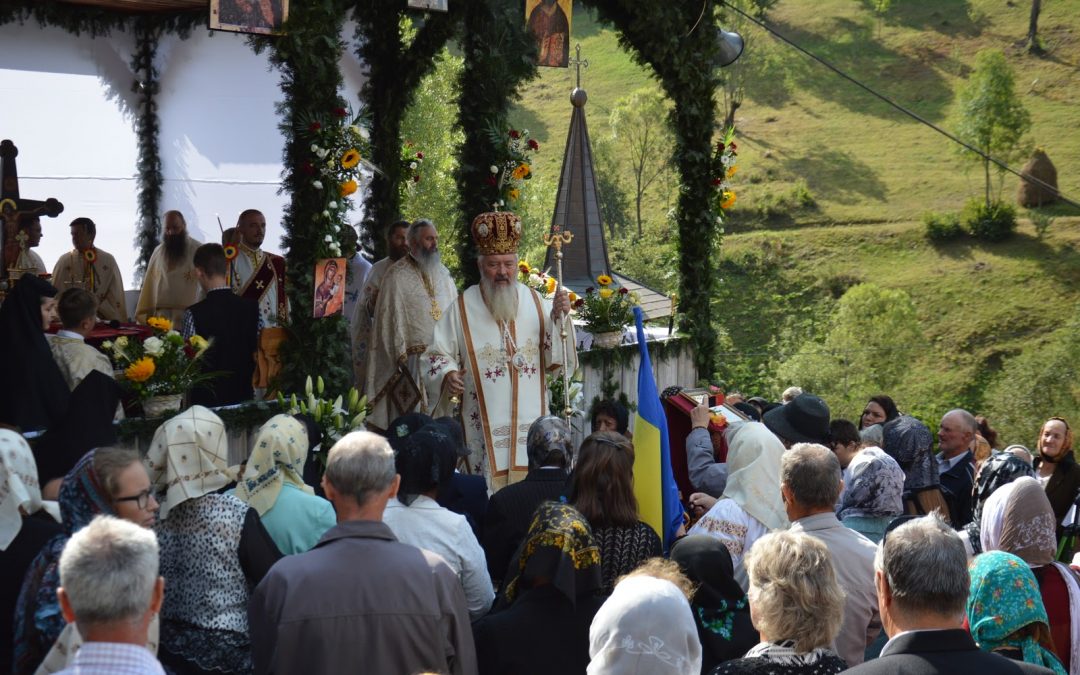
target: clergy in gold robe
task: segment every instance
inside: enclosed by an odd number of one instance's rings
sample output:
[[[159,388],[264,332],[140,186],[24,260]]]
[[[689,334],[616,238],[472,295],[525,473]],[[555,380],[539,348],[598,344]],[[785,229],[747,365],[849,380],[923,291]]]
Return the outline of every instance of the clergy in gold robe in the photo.
[[[193,260],[195,251],[202,243],[191,238],[187,233],[185,220],[179,211],[168,211],[165,215],[163,242],[155,249],[148,264],[136,311],[136,321],[143,324],[150,316],[162,316],[171,320],[174,325],[179,325],[187,308],[201,299],[202,293],[195,275]]]
[[[114,257],[107,252],[95,247],[96,225],[90,218],[81,217],[71,221],[70,228],[74,250],[61,255],[52,272],[52,283],[61,293],[68,288],[82,288],[94,295],[98,302],[98,314],[105,322],[114,320],[124,322],[129,320],[122,277]]]
[[[393,223],[387,230],[386,239],[387,257],[374,262],[367,275],[358,299],[354,305],[350,321],[351,342],[355,385],[362,396],[366,394],[368,354],[370,346],[371,332],[379,291],[383,276],[390,267],[408,253],[407,234],[411,222],[404,220]]]
[[[280,256],[261,250],[261,246],[265,238],[266,222],[264,215],[256,209],[247,209],[240,214],[236,227],[241,238],[238,255],[232,263],[231,285],[235,293],[258,304],[263,328],[288,322],[288,304],[285,285],[285,260]]]
[[[457,289],[439,255],[437,229],[430,220],[418,220],[410,226],[407,236],[410,252],[390,267],[382,279],[376,307],[368,359],[366,391],[371,409],[366,419],[367,425],[384,432],[390,421],[402,414],[417,411],[429,413],[430,409],[420,377],[420,358],[430,345],[436,323],[457,297]]]
[[[564,364],[573,372],[577,364],[572,325],[567,321],[568,336],[565,353],[558,324],[570,312],[566,290],[561,288],[552,302],[517,281],[518,263],[517,248],[521,235],[521,220],[510,212],[480,214],[471,225],[477,248],[482,283],[467,289],[436,324],[432,344],[422,358],[422,372],[433,416],[449,415],[458,405],[470,453],[470,469],[485,476],[491,491],[524,478],[528,470],[526,440],[529,427],[535,419],[548,413],[547,374],[559,371]]]

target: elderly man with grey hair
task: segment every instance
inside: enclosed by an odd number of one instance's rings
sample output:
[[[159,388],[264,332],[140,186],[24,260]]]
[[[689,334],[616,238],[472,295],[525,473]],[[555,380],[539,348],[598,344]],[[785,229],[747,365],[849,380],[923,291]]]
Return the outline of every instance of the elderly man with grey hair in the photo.
[[[781,462],[781,491],[792,531],[805,533],[823,542],[830,552],[838,581],[846,593],[841,629],[835,640],[837,653],[851,666],[863,663],[866,646],[880,633],[881,626],[875,589],[873,563],[876,547],[870,540],[857,532],[842,525],[835,515],[834,509],[843,486],[841,467],[835,453],[821,445],[800,442],[783,455]]]
[[[322,486],[336,511],[338,524],[329,530],[310,552],[281,558],[257,587],[248,608],[255,673],[302,673],[312,675],[349,672],[396,673],[436,672],[469,675],[478,672],[465,596],[457,577],[444,560],[436,554],[398,542],[382,518],[387,502],[396,496],[401,478],[395,472],[394,452],[384,438],[369,432],[352,432],[337,442],[330,451]]]
[[[1048,675],[1051,670],[980,650],[964,625],[970,583],[967,554],[959,536],[935,514],[910,520],[887,532],[875,559],[875,584],[885,629],[891,637],[878,658],[846,671],[859,675],[952,675],[958,673],[978,673],[982,675]]]
[[[60,585],[56,592],[65,621],[76,622],[84,642],[67,669],[59,672],[83,675],[128,674],[163,674],[164,670],[146,646],[149,624],[162,606],[164,581],[159,574],[159,553],[157,540],[153,532],[127,521],[108,516],[99,516],[83,529],[75,533],[65,545],[59,561]]]
[[[939,426],[938,435],[939,452],[936,457],[942,493],[948,506],[951,523],[955,528],[961,528],[971,521],[973,516],[972,492],[975,470],[973,453],[971,448],[979,427],[973,414],[963,409],[954,409],[944,415]]]
[[[457,289],[447,269],[441,262],[437,229],[430,220],[422,219],[412,223],[407,230],[408,253],[388,268],[382,279],[375,308],[367,358],[365,390],[370,408],[366,421],[369,427],[382,431],[386,430],[390,421],[403,414],[418,411],[426,414],[431,412],[435,402],[428,402],[420,377],[425,364],[421,357],[431,344],[436,324],[457,298]]]

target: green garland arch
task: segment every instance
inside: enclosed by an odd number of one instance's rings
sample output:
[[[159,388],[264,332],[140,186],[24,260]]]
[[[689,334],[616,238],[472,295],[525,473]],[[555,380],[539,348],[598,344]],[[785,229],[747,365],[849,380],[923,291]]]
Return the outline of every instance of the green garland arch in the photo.
[[[368,79],[359,94],[371,113],[372,162],[384,172],[375,175],[369,187],[365,207],[364,229],[368,238],[364,243],[380,257],[385,256],[385,228],[400,217],[401,203],[398,185],[405,177],[400,158],[402,120],[420,82],[434,67],[435,57],[453,35],[461,15],[455,12],[427,14],[410,45],[404,43],[400,26],[403,19],[416,13],[407,11],[400,0],[358,0],[352,15],[357,22],[355,35],[357,56],[368,66]]]
[[[506,129],[510,104],[519,97],[519,87],[537,75],[535,40],[526,28],[522,15],[522,3],[518,0],[458,0],[456,6],[464,6],[464,33],[462,41],[464,68],[460,81],[459,124],[465,136],[460,152],[456,178],[462,216],[458,229],[460,272],[467,287],[479,281],[475,250],[470,231],[472,218],[491,209],[498,198],[497,188],[487,183],[493,158],[498,156],[489,129]]]
[[[136,76],[132,90],[138,94],[136,126],[138,157],[137,164],[140,187],[138,195],[138,227],[135,241],[138,252],[135,275],[137,279],[142,279],[151,256],[159,242],[160,214],[164,178],[162,174],[159,150],[159,122],[156,99],[159,92],[158,73],[154,63],[158,45],[159,29],[148,21],[139,21],[136,27],[136,47],[130,64]]]
[[[676,212],[680,246],[679,327],[695,346],[695,362],[700,376],[709,376],[715,369],[717,335],[711,323],[715,278],[711,248],[698,242],[716,240],[717,215],[712,208],[712,141],[716,124],[716,104],[714,93],[721,83],[715,64],[719,51],[719,43],[714,28],[719,17],[720,5],[709,0],[703,13],[701,4],[690,2],[642,2],[638,0],[581,0],[585,5],[596,8],[602,20],[614,26],[620,33],[619,41],[640,64],[650,66],[674,105],[669,120],[676,137],[673,159],[678,167],[681,182]]]

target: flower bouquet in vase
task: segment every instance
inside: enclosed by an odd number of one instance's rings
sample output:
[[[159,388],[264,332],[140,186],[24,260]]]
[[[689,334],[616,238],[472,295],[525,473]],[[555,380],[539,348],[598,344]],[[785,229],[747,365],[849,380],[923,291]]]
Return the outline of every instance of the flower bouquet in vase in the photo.
[[[198,363],[210,345],[210,341],[196,334],[187,339],[173,329],[172,322],[162,317],[150,317],[147,322],[153,330],[153,335],[141,341],[124,336],[102,343],[102,348],[107,352],[117,369],[123,372],[121,380],[138,398],[147,417],[160,417],[167,411],[180,410],[184,396],[193,386],[215,378],[219,373],[203,373]]]
[[[621,344],[624,330],[633,320],[633,307],[639,303],[639,297],[625,287],[617,287],[609,275],[601,275],[596,279],[600,288],[591,287],[587,288],[584,296],[572,301],[572,305],[587,331],[593,335],[593,346],[597,348],[611,348]]]

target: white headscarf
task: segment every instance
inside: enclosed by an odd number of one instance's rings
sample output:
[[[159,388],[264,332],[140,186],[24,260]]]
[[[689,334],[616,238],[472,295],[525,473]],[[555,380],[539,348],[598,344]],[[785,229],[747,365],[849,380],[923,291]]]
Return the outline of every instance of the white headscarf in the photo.
[[[1024,476],[999,488],[986,500],[982,510],[980,538],[983,551],[1003,550],[1021,557],[1031,566],[1049,565],[1053,560],[1057,544],[1055,534],[1056,520],[1051,506],[1042,487],[1035,478]]]
[[[701,669],[702,652],[697,630],[689,602],[680,590],[669,581],[647,576],[631,576],[618,583],[612,594],[604,603],[593,619],[589,634],[590,639],[588,675],[698,675]]]
[[[19,433],[5,429],[0,429],[0,550],[6,550],[21,530],[23,514],[29,515],[44,508],[39,485],[36,464],[31,450],[27,442]]]
[[[203,406],[194,406],[165,422],[155,431],[146,459],[151,482],[159,496],[160,507],[159,518],[164,521],[171,509],[184,502],[219,490],[235,480],[235,470],[227,465],[227,441],[225,425],[216,414]]]
[[[756,422],[746,422],[733,427],[727,434],[728,450],[727,460],[728,476],[723,497],[732,499],[745,511],[770,530],[785,529],[789,524],[780,491],[780,479],[781,457],[785,449],[783,444],[764,424]]]

